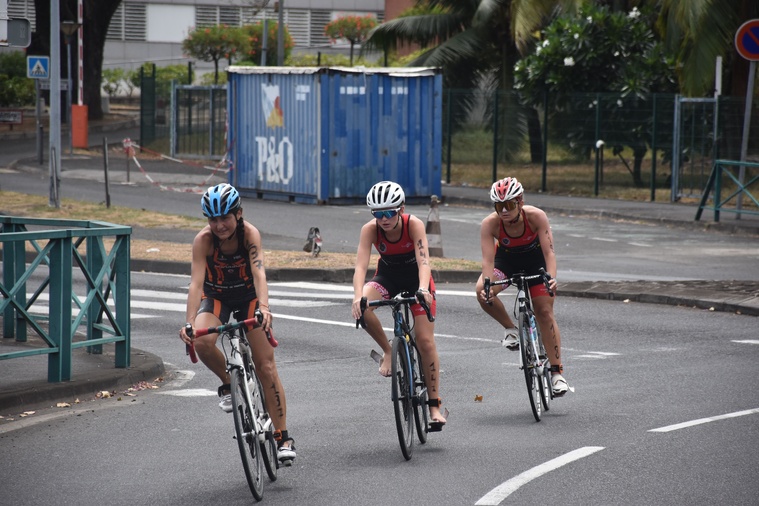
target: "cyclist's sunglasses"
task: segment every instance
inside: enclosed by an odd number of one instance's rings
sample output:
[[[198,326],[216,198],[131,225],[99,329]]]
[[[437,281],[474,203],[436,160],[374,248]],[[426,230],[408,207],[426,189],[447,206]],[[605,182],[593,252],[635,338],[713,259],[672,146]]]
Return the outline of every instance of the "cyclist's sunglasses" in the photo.
[[[372,211],[372,215],[377,219],[387,218],[391,218],[395,216],[399,213],[400,209],[400,208],[397,209],[377,211]]]
[[[508,211],[512,211],[518,207],[518,203],[517,200],[508,200],[504,202],[495,202],[494,206],[497,213],[501,213],[505,209]]]

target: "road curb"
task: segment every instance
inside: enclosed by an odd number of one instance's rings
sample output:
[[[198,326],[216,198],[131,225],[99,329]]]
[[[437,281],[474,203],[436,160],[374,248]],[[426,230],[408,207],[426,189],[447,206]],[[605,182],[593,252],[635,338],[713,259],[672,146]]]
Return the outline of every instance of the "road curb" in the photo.
[[[27,410],[54,402],[69,402],[73,404],[76,400],[91,400],[98,392],[119,390],[143,381],[152,381],[165,374],[165,366],[161,358],[149,352],[132,348],[131,353],[131,367],[121,369],[114,367],[114,358],[112,353],[105,353],[101,355],[88,354],[84,349],[80,349],[82,355],[73,359],[71,377],[69,381],[51,383],[44,379],[34,380],[17,387],[12,387],[0,393],[0,413],[4,413],[22,406]]]

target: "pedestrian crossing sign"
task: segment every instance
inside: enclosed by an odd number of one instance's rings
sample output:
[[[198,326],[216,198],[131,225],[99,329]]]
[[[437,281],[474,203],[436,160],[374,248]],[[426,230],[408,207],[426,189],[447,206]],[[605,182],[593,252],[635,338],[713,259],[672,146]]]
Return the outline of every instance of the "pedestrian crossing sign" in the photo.
[[[49,56],[27,56],[27,78],[44,79],[49,79]]]

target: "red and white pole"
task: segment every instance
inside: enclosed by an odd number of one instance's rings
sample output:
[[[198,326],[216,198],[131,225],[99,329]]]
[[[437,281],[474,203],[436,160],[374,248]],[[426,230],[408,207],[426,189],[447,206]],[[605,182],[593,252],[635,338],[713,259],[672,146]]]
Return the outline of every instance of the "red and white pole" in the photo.
[[[83,75],[84,71],[83,66],[83,52],[84,48],[83,43],[83,0],[77,0],[77,21],[79,25],[78,31],[78,44],[77,73],[78,79],[77,83],[78,97],[77,101],[78,105],[83,105]]]

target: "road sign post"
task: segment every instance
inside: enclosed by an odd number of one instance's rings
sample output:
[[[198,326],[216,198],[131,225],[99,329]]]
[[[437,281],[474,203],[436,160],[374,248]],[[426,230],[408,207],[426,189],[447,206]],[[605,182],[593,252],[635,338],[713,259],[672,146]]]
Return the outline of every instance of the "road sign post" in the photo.
[[[759,61],[759,19],[753,19],[742,24],[737,31],[735,37],[735,46],[737,51],[744,59],[749,60],[749,70],[744,113],[744,117],[741,148],[740,161],[745,162],[747,154],[751,115],[756,69],[756,62]],[[740,211],[742,207],[742,193],[737,195],[736,204],[737,213],[735,218],[739,220],[741,216]],[[739,172],[739,179],[741,186],[745,178],[745,166],[741,165]]]

